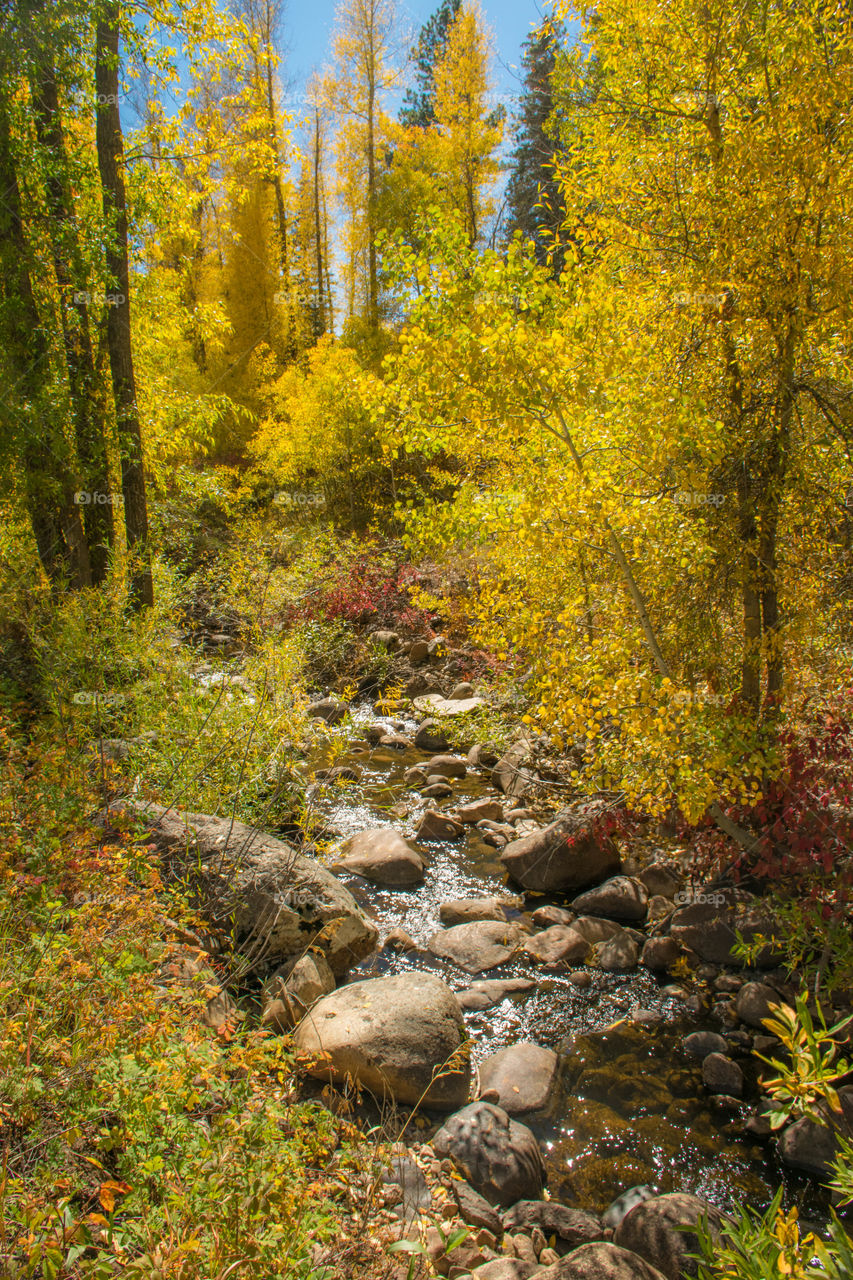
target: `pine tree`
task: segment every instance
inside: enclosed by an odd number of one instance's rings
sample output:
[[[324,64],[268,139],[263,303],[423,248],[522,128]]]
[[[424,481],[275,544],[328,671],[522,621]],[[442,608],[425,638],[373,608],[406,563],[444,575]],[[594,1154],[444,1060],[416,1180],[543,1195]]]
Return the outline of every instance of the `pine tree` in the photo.
[[[544,265],[551,253],[555,269],[559,273],[563,256],[555,241],[564,221],[564,203],[553,168],[557,147],[556,139],[549,123],[554,107],[552,81],[558,49],[564,32],[562,26],[548,23],[531,32],[524,45],[522,56],[524,75],[523,89],[514,130],[515,147],[512,154],[510,176],[506,192],[507,212],[505,227],[507,240],[517,231],[533,243],[537,260]]]
[[[399,122],[406,127],[426,128],[435,123],[435,66],[446,50],[449,31],[458,14],[462,0],[442,0],[440,6],[421,29],[416,46],[412,49],[411,56],[415,64],[415,86],[407,89],[403,107],[399,113]]]

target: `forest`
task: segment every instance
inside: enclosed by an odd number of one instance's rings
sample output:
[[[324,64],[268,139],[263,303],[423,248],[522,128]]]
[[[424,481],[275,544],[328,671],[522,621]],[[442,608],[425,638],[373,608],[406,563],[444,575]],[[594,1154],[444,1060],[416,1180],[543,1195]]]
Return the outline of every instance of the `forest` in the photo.
[[[849,5],[804,0],[549,0],[530,27],[507,78],[487,0],[438,0],[424,22],[390,0],[338,0],[323,61],[304,79],[289,54],[289,35],[320,19],[286,0],[2,0],[0,7],[0,926],[0,1280],[760,1280],[853,1277],[853,23]]]

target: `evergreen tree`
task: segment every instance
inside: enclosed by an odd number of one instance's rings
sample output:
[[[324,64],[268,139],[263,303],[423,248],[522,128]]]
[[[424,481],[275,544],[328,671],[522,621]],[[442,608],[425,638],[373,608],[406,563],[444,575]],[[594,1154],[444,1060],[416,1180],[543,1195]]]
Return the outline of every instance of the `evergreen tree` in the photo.
[[[408,127],[426,128],[435,123],[435,68],[446,50],[450,29],[459,11],[461,0],[443,0],[439,7],[422,28],[412,54],[415,65],[415,86],[407,90],[399,117],[400,123]]]
[[[562,254],[555,244],[556,236],[564,221],[564,202],[553,168],[557,145],[549,124],[554,108],[552,78],[564,29],[549,22],[530,33],[523,48],[524,83],[514,131],[515,145],[511,160],[511,171],[506,194],[507,205],[506,234],[508,240],[517,230],[534,243],[537,261],[544,264],[550,253],[557,273],[562,266]]]

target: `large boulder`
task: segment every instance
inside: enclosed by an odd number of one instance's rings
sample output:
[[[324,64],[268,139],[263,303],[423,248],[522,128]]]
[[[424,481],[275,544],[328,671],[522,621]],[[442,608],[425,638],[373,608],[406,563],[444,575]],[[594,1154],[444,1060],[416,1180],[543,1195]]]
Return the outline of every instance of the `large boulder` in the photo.
[[[485,705],[483,697],[475,696],[461,700],[448,699],[437,693],[433,693],[415,697],[413,704],[416,711],[423,713],[440,716],[458,716],[466,714]]]
[[[335,990],[335,978],[325,958],[319,954],[310,951],[306,955],[291,961],[274,975],[264,986],[264,1002],[261,1023],[282,1032],[287,1031],[298,1023],[317,1000]]]
[[[598,966],[605,972],[629,972],[638,966],[638,948],[637,944],[627,931],[622,930],[606,941],[595,945],[595,960]]]
[[[661,1272],[637,1255],[611,1243],[603,1242],[592,1242],[584,1245],[561,1258],[557,1263],[536,1272],[536,1280],[666,1280]]]
[[[676,910],[670,919],[669,935],[684,947],[696,953],[703,961],[719,965],[742,965],[731,950],[737,943],[739,934],[749,943],[760,936],[768,939],[779,934],[779,926],[766,905],[745,891],[729,888],[703,894],[701,898]],[[779,956],[768,944],[760,951],[755,963],[761,966],[771,966]]]
[[[185,883],[199,909],[213,924],[229,931],[242,949],[242,962],[249,970],[265,972],[304,952],[309,944],[323,953],[334,974],[340,978],[348,968],[376,950],[378,931],[344,885],[325,866],[265,832],[228,818],[202,814],[186,813],[150,802],[125,801],[122,807],[146,828],[146,838],[160,851],[165,877]]]
[[[345,986],[320,1000],[298,1026],[293,1040],[298,1050],[314,1059],[306,1068],[312,1076],[341,1084],[351,1080],[376,1097],[411,1106],[420,1103],[441,1110],[451,1110],[466,1102],[470,1085],[470,1067],[464,1045],[467,1036],[461,1009],[451,989],[437,976],[416,970],[397,975],[367,980]]]
[[[638,1254],[669,1280],[698,1276],[698,1263],[689,1256],[701,1252],[695,1228],[701,1218],[705,1218],[707,1230],[716,1238],[723,1224],[723,1217],[715,1207],[703,1199],[685,1193],[672,1193],[646,1199],[628,1214],[614,1231],[614,1244]]]
[[[409,887],[424,882],[424,862],[420,855],[410,847],[404,838],[391,828],[373,828],[358,833],[345,841],[341,849],[342,856],[334,868],[360,876],[376,884],[392,887]]]
[[[647,909],[648,895],[645,885],[638,879],[621,875],[612,878],[578,896],[572,903],[572,908],[580,916],[591,916],[626,922],[641,921],[645,919]]]
[[[348,710],[347,705],[339,702],[333,698],[324,698],[310,704],[305,710],[309,718],[322,720],[331,725],[337,725],[343,720]]]
[[[491,897],[451,899],[440,904],[440,921],[443,926],[447,927],[479,921],[495,921],[504,922],[508,919],[506,908],[510,905],[509,900],[493,896]]]
[[[493,784],[510,798],[520,799],[529,792],[534,779],[530,771],[526,766],[531,761],[531,751],[528,742],[523,738],[511,745],[495,764],[491,775]]]
[[[464,834],[464,826],[450,815],[444,814],[437,810],[427,809],[422,817],[416,833],[416,839],[421,842],[434,842],[453,841],[461,839]]]
[[[445,752],[449,746],[449,740],[445,730],[439,724],[436,720],[428,718],[419,725],[414,736],[414,745],[421,750],[432,752]]]
[[[803,1117],[784,1129],[778,1140],[778,1150],[781,1160],[789,1167],[806,1173],[814,1177],[824,1179],[830,1175],[832,1165],[839,1155],[839,1142],[835,1130],[808,1117]],[[853,1132],[853,1086],[844,1086],[837,1091],[847,1132]],[[834,1117],[837,1125],[838,1118]]]
[[[458,993],[460,1004],[463,1009],[469,1011],[479,1011],[493,1007],[509,996],[521,993],[527,993],[536,988],[536,984],[532,979],[512,978],[508,979],[484,979],[474,982],[472,986]]]
[[[571,926],[561,925],[554,925],[535,934],[524,941],[524,950],[534,960],[540,963],[550,965],[566,962],[572,963],[584,960],[590,949],[589,944],[583,936]]]
[[[510,1116],[546,1109],[556,1080],[559,1062],[558,1055],[552,1050],[528,1041],[522,1041],[498,1050],[479,1064],[480,1089],[483,1094],[493,1090],[498,1094],[497,1102]]]
[[[535,1136],[526,1126],[510,1118],[503,1108],[481,1101],[470,1104],[447,1119],[433,1139],[432,1146],[440,1158],[450,1158],[467,1181],[491,1203],[507,1207],[522,1199],[536,1199],[541,1195],[545,1174],[541,1153]]]
[[[618,851],[611,840],[595,830],[595,820],[604,814],[603,806],[595,802],[565,811],[552,823],[538,831],[531,833],[509,843],[501,853],[501,860],[510,876],[526,889],[534,891],[572,893],[602,881],[619,872],[620,866]]]
[[[764,983],[747,982],[739,989],[736,999],[736,1009],[739,1019],[754,1028],[763,1029],[764,1020],[773,1016],[773,1008],[782,1006],[786,1003],[783,997],[773,988]]]
[[[487,798],[482,798],[456,807],[455,814],[464,824],[473,826],[484,820],[499,822],[503,820],[503,806],[500,801]]]
[[[428,942],[428,949],[435,955],[448,960],[470,973],[480,973],[506,962],[516,951],[522,939],[522,931],[518,925],[494,921],[476,921],[441,930],[434,934]]]
[[[531,1233],[538,1227],[547,1239],[554,1237],[556,1253],[563,1255],[585,1243],[601,1239],[603,1234],[601,1220],[589,1213],[556,1201],[524,1200],[515,1204],[501,1215],[505,1231]]]

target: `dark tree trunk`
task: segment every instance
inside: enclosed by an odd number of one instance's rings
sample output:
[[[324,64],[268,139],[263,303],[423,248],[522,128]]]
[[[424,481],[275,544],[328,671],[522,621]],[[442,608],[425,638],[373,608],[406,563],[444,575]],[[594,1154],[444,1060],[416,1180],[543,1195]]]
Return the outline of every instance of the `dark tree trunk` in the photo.
[[[53,588],[83,585],[81,567],[76,558],[82,537],[80,515],[69,489],[69,467],[61,430],[52,421],[48,413],[40,413],[41,392],[48,376],[49,346],[39,316],[29,268],[29,253],[24,229],[20,191],[12,148],[10,123],[4,102],[0,101],[0,189],[4,194],[0,206],[0,287],[2,291],[4,352],[14,383],[6,391],[0,410],[11,438],[21,440],[17,450],[23,464],[27,507],[39,558]]]
[[[58,287],[64,347],[82,488],[89,493],[108,495],[110,487],[107,451],[107,406],[95,366],[86,299],[83,260],[75,227],[73,201],[68,178],[68,165],[54,69],[48,50],[37,40],[35,81],[33,88],[37,137],[49,153],[50,168],[46,188],[51,221],[52,252]],[[105,580],[114,536],[113,510],[111,502],[94,500],[82,507],[86,539],[80,555],[87,561],[85,574],[95,586]]]
[[[128,551],[131,562],[130,599],[133,608],[153,605],[144,463],[134,373],[131,341],[126,199],[123,172],[123,144],[118,104],[119,0],[107,0],[102,6],[96,33],[97,151],[107,229],[106,267],[114,301],[107,307],[107,339],[121,454],[123,504]]]

